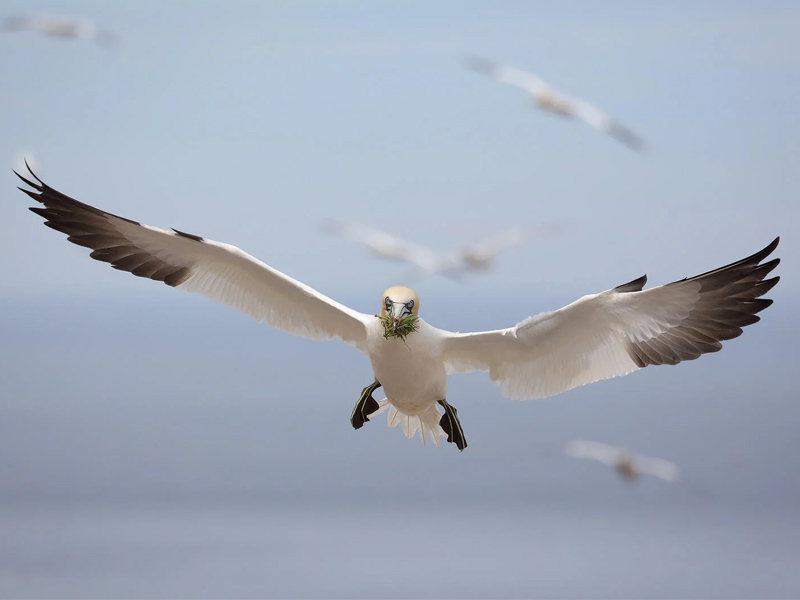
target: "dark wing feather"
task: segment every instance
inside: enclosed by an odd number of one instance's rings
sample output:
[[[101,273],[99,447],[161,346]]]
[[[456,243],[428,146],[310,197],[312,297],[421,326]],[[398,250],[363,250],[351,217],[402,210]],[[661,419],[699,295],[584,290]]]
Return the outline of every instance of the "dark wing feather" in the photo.
[[[684,279],[643,293],[653,292],[667,294],[675,287],[693,286],[697,288],[697,298],[684,318],[658,335],[641,340],[629,341],[627,351],[638,367],[654,364],[676,364],[681,361],[696,359],[703,353],[719,351],[722,347],[721,342],[741,335],[742,328],[761,320],[757,314],[772,304],[773,300],[760,298],[779,282],[779,277],[764,279],[781,261],[777,258],[761,264],[776,248],[781,238],[777,238],[762,250],[744,259],[694,277]]]
[[[138,222],[103,211],[76,200],[50,187],[40,180],[28,167],[30,173],[38,184],[14,172],[19,178],[36,191],[18,188],[45,207],[31,207],[29,210],[45,218],[45,225],[53,229],[68,235],[68,241],[93,250],[90,256],[96,260],[109,263],[116,269],[126,271],[138,276],[153,279],[174,287],[180,285],[189,276],[190,270],[184,266],[172,264],[157,257],[150,252],[131,243],[114,225],[112,220],[117,219],[134,225],[141,226]],[[176,231],[177,235],[197,241],[203,241],[201,237]]]

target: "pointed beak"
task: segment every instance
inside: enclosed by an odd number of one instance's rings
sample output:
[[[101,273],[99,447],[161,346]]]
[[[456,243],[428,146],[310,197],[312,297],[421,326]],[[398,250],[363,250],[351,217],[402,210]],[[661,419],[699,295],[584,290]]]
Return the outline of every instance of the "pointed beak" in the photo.
[[[411,310],[404,304],[399,302],[392,305],[391,315],[396,322],[405,316],[411,314]]]

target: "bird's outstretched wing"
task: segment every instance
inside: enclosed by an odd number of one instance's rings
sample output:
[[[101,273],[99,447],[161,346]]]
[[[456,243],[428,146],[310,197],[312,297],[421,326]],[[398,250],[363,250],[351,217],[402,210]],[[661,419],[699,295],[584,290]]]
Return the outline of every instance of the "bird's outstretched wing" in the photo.
[[[639,473],[653,476],[672,483],[678,482],[680,478],[680,468],[676,465],[663,459],[636,455],[635,458],[635,466]]]
[[[573,116],[581,119],[596,129],[609,135],[631,148],[640,152],[644,151],[645,145],[643,140],[631,130],[614,121],[602,111],[586,101],[572,97],[554,89],[548,84],[533,74],[505,65],[501,65],[485,59],[476,57],[471,57],[466,60],[467,66],[473,70],[491,76],[497,80],[523,89],[538,98],[544,94],[547,98],[550,110],[566,116]]]
[[[573,440],[566,445],[563,452],[569,457],[595,460],[614,467],[620,454],[620,449],[610,445],[598,442],[582,440]]]
[[[444,332],[444,359],[448,372],[488,371],[493,382],[500,386],[502,394],[515,400],[548,397],[584,384],[626,374],[649,365],[674,364],[720,350],[722,341],[739,336],[743,327],[759,321],[757,313],[768,307],[773,300],[760,298],[779,281],[779,277],[764,279],[779,263],[779,258],[762,263],[780,243],[778,237],[767,247],[747,258],[701,275],[643,291],[646,276],[598,294],[586,296],[559,310],[531,317],[508,329],[474,333]]]
[[[531,232],[522,227],[514,227],[494,235],[479,242],[466,246],[462,247],[460,254],[463,260],[467,262],[474,261],[490,261],[502,252],[508,249],[523,243],[532,235]]]
[[[678,481],[680,477],[680,468],[676,465],[663,459],[631,454],[621,448],[599,442],[583,440],[573,440],[566,445],[564,452],[569,457],[594,460],[615,467],[619,466],[620,459],[626,456],[630,458],[637,473],[651,475],[673,483]]]
[[[599,109],[585,101],[574,99],[570,99],[570,103],[573,108],[573,114],[587,123],[597,130],[605,133],[613,137],[635,151],[642,152],[645,150],[645,144],[642,138],[626,127],[612,120],[609,116]]]
[[[546,82],[532,74],[512,67],[493,62],[484,58],[476,57],[468,57],[465,61],[465,65],[469,68],[477,72],[491,77],[499,81],[522,89],[531,94],[537,94],[546,91],[552,91],[550,86]]]
[[[46,185],[31,171],[35,182],[16,174],[35,191],[18,188],[43,206],[29,209],[46,219],[45,225],[68,235],[69,242],[92,249],[90,256],[97,260],[110,263],[112,267],[143,277],[163,282],[170,286],[206,296],[289,333],[314,339],[340,338],[345,342],[363,349],[366,337],[366,325],[373,317],[353,310],[330,299],[307,286],[270,267],[234,246],[213,241],[175,230],[169,231],[145,225],[103,211],[75,200]]]
[[[44,35],[65,38],[80,38],[90,41],[94,41],[107,48],[114,48],[117,44],[117,37],[108,31],[99,29],[95,23],[91,20],[49,15],[19,15],[6,18],[0,28],[0,32],[37,31]]]

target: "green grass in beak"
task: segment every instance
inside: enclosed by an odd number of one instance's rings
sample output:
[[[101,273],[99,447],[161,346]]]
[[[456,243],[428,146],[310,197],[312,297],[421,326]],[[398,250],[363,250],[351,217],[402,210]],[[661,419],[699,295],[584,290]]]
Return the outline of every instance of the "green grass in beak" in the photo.
[[[384,338],[388,339],[392,337],[397,337],[404,341],[406,336],[419,330],[419,326],[417,322],[418,318],[417,315],[410,314],[396,320],[390,315],[379,317],[384,327]]]

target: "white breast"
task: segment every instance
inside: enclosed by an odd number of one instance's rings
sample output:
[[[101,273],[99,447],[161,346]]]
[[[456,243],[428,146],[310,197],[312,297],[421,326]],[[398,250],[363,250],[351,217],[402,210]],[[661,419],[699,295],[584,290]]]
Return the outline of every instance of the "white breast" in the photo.
[[[401,411],[409,415],[418,415],[436,404],[438,400],[446,399],[446,374],[442,356],[443,340],[436,330],[419,318],[419,330],[402,340],[398,338],[385,339],[383,327],[377,317],[373,324],[368,327],[367,340],[367,353],[371,361],[376,379],[380,382],[389,401]]]

